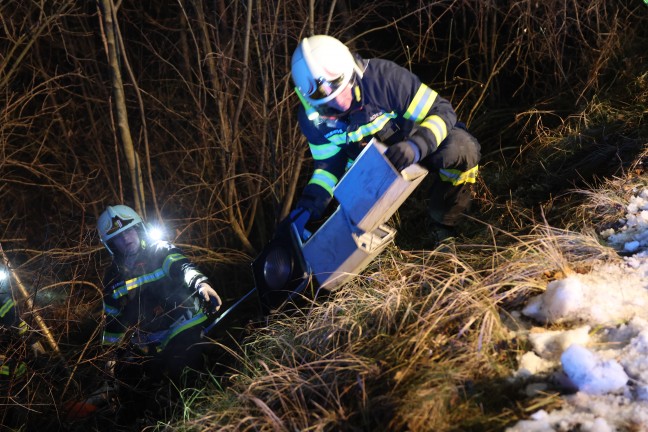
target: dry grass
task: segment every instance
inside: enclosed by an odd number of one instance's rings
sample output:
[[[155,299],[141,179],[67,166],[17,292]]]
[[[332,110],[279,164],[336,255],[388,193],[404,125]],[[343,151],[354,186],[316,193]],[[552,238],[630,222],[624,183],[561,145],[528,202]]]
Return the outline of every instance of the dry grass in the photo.
[[[612,251],[589,236],[538,227],[538,233],[511,240],[505,247],[457,245],[456,251],[407,252],[393,249],[376,261],[359,277],[326,299],[289,315],[273,317],[268,326],[256,329],[242,347],[245,353],[225,390],[206,394],[194,409],[195,416],[177,427],[189,430],[275,431],[284,430],[396,430],[437,431],[466,430],[494,430],[523,413],[515,403],[524,399],[506,379],[514,369],[518,342],[501,317],[545,287],[548,280],[586,269],[597,262],[614,259]],[[533,400],[534,404],[554,404],[556,399],[550,396],[543,400]]]

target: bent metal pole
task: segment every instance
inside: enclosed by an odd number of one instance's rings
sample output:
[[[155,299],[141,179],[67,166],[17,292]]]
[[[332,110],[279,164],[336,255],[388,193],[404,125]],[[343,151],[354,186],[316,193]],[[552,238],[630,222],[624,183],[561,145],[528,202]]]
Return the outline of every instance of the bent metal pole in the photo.
[[[17,274],[13,271],[8,258],[0,242],[0,252],[2,256],[2,260],[4,265],[15,281],[18,288],[37,324],[42,331],[49,345],[55,353],[60,354],[60,351],[58,345],[46,324],[38,312],[34,308],[33,302],[28,291]]]

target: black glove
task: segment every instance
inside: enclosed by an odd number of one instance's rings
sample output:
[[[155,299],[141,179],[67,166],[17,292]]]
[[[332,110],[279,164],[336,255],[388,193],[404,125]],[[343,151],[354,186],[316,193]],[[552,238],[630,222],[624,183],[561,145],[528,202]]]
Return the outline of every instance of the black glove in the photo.
[[[296,208],[290,213],[289,218],[291,222],[296,228],[297,232],[302,240],[304,238],[304,234],[305,226],[309,220],[311,215],[309,210],[302,208]]]
[[[410,141],[402,141],[390,146],[385,152],[385,155],[395,168],[399,171],[417,162],[420,156],[420,151],[414,143]]]
[[[304,239],[305,226],[310,219],[311,213],[309,210],[302,207],[297,207],[278,224],[274,234],[273,239],[290,239],[293,224],[303,242]]]

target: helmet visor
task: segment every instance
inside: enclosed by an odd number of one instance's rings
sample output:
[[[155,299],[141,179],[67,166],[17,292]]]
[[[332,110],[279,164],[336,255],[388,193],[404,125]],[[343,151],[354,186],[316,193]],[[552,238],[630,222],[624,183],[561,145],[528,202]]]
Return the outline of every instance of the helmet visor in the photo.
[[[315,89],[312,94],[308,95],[315,105],[318,101],[324,99],[339,91],[345,84],[345,78],[344,74],[343,74],[331,81],[325,79],[321,77],[316,80],[316,85]]]
[[[341,110],[336,101],[337,95],[335,97],[331,98],[319,104],[314,104],[313,107],[317,112],[320,116],[327,117],[339,117],[343,116],[349,112],[350,108],[346,110]],[[335,80],[334,82],[337,87],[336,89],[338,94],[347,86],[353,87],[356,82],[354,75],[351,80],[345,83],[344,76],[343,74],[342,76]]]
[[[105,234],[107,238],[110,238],[118,233],[123,231],[123,229],[131,225],[136,221],[132,218],[123,218],[116,214],[112,219],[111,225]]]

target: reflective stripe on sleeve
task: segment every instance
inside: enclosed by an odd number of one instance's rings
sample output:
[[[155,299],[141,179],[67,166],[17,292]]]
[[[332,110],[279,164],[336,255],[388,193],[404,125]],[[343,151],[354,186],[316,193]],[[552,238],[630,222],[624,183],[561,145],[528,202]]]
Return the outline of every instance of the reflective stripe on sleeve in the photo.
[[[375,134],[379,131],[392,119],[398,116],[393,112],[388,113],[384,113],[379,116],[367,124],[363,125],[356,130],[352,131],[348,133],[348,142],[360,142],[363,138],[371,136]],[[345,141],[346,143],[346,136]]]
[[[327,171],[320,169],[316,169],[308,184],[315,184],[323,188],[332,196],[333,194],[333,190],[338,181],[337,177]]]
[[[19,377],[23,375],[27,372],[27,367],[26,363],[22,362],[20,362],[17,366],[14,371],[14,377]]]
[[[25,334],[27,332],[28,328],[27,324],[26,322],[21,320],[18,326],[18,334],[21,335]]]
[[[156,271],[125,281],[125,283],[113,291],[112,296],[115,300],[125,295],[130,291],[134,289],[138,288],[147,283],[154,282],[166,276],[164,269],[157,269]]]
[[[14,369],[13,374],[10,366],[6,364],[2,364],[0,367],[0,376],[12,377],[19,377],[23,375],[27,372],[27,365],[23,362],[18,362]]]
[[[157,269],[153,272],[128,280],[123,283],[117,284],[112,293],[112,297],[115,299],[122,297],[132,290],[140,287],[148,283],[151,283],[161,279],[169,274],[170,268],[174,263],[185,258],[182,254],[175,253],[167,256],[164,261],[161,268]]]
[[[104,311],[107,315],[114,316],[118,316],[120,313],[120,309],[117,308],[106,304],[105,302],[103,305]]]
[[[170,275],[170,267],[176,262],[180,260],[185,259],[185,256],[181,254],[176,253],[168,255],[165,259],[162,265],[162,269],[166,275]]]
[[[314,160],[324,160],[334,156],[342,149],[334,144],[329,144],[331,143],[317,145],[309,143],[310,150]]]
[[[433,115],[425,119],[421,126],[431,130],[437,141],[437,146],[446,138],[448,134],[447,127],[445,122],[442,118],[437,115]]]
[[[119,343],[122,339],[124,337],[125,333],[113,333],[105,332],[103,333],[102,344],[105,345],[113,345]]]
[[[8,298],[5,302],[0,309],[0,317],[3,317],[14,307],[15,303],[12,298]]]
[[[317,156],[325,156],[330,157],[335,154],[340,150],[340,146],[345,145],[350,142],[358,142],[364,139],[363,138],[372,136],[382,129],[390,120],[396,118],[397,114],[393,112],[381,114],[369,123],[363,125],[352,131],[342,131],[326,137],[330,143],[317,146],[320,147],[327,147],[329,152],[319,149],[315,149],[319,152]],[[311,144],[311,151],[313,154],[314,158],[317,158],[313,148],[314,145]],[[330,146],[335,146],[336,151],[332,148],[328,148]],[[320,159],[324,159],[327,157],[320,157]]]
[[[406,119],[419,123],[424,119],[432,106],[438,95],[435,91],[430,88],[422,83],[403,116]]]

